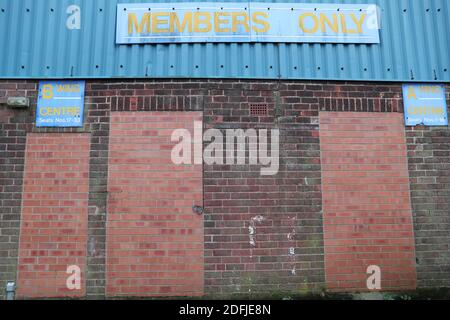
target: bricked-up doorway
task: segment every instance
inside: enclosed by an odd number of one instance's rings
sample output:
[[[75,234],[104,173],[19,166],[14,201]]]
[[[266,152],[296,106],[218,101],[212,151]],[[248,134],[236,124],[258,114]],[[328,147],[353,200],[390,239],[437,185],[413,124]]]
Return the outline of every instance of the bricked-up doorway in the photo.
[[[172,148],[178,143],[170,141],[173,131],[177,129],[187,129],[194,138],[194,121],[202,122],[202,112],[113,112],[111,118],[108,183],[108,198],[106,292],[108,297],[127,296],[196,296],[203,294],[203,272],[204,268],[203,237],[203,216],[193,212],[193,206],[203,206],[202,164],[194,164],[194,154],[192,150],[192,164],[175,165],[171,159]]]
[[[320,112],[320,142],[321,148],[324,230],[326,281],[328,289],[338,291],[368,290],[366,270],[370,266],[378,266],[381,270],[381,290],[415,289],[416,279],[414,240],[409,185],[405,131],[402,114],[398,113],[332,112]]]
[[[22,217],[20,235],[17,296],[23,298],[83,297],[86,291],[85,284],[86,254],[88,209],[90,135],[82,133],[30,133],[27,137],[22,209]],[[79,282],[72,278],[71,285],[67,287],[67,280],[72,274],[76,275],[81,272]]]

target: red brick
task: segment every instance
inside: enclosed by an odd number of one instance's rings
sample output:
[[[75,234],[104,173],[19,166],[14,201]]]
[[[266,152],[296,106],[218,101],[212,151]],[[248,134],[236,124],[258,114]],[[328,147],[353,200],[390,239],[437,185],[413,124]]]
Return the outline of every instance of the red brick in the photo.
[[[172,163],[171,150],[175,144],[171,142],[171,135],[174,129],[186,128],[193,134],[194,121],[202,121],[202,114],[197,112],[182,113],[178,112],[116,112],[112,114],[109,165],[108,187],[110,192],[107,234],[106,291],[108,296],[197,296],[203,294],[203,218],[193,213],[192,205],[202,205],[202,165],[177,166]]]
[[[320,133],[321,145],[325,259],[327,287],[331,290],[340,291],[367,291],[366,282],[366,270],[369,265],[378,265],[381,269],[381,282],[382,290],[414,289],[416,278],[412,215],[410,203],[409,183],[404,130],[401,114],[344,113],[322,112],[320,116]],[[390,281],[401,278],[406,281]]]
[[[87,227],[89,152],[89,135],[68,133],[60,134],[51,134],[33,133],[27,135],[27,146],[22,209],[22,221],[20,237],[18,283],[17,293],[19,297],[81,297],[85,295],[85,282]],[[66,270],[70,265],[78,265],[82,271],[81,290],[69,290],[66,286],[67,277]],[[63,167],[55,166],[54,163],[71,164]],[[64,150],[84,150],[73,154]],[[33,152],[37,149],[41,150],[46,154],[44,158],[40,152]],[[20,267],[30,265],[31,269],[24,269]],[[77,236],[73,238],[66,237],[68,234]],[[60,234],[62,237],[53,237]],[[59,214],[50,215],[54,212]],[[40,235],[51,235],[49,237]]]

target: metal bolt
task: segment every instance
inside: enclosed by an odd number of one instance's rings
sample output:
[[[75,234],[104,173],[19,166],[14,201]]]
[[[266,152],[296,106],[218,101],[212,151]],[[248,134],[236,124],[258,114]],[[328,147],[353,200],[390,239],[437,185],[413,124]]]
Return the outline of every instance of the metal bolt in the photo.
[[[193,206],[193,212],[199,215],[202,215],[204,210],[203,207],[199,206]]]

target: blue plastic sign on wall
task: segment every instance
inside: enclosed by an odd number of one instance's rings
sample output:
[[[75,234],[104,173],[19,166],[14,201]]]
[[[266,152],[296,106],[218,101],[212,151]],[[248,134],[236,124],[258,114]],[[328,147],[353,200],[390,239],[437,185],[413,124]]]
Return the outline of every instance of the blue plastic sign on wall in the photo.
[[[414,126],[422,124],[428,126],[448,126],[448,116],[446,100],[445,87],[442,85],[416,84],[403,85],[404,110],[406,126]]]
[[[117,17],[116,44],[172,43],[215,42],[254,42],[309,43],[356,43],[376,44],[380,43],[379,30],[380,24],[379,20],[378,7],[373,4],[341,4],[323,3],[319,4],[289,3],[263,3],[196,2],[192,3],[132,3],[118,4]]]
[[[39,84],[39,91],[36,114],[36,127],[82,127],[84,123],[84,105],[85,85],[85,81],[41,81]]]

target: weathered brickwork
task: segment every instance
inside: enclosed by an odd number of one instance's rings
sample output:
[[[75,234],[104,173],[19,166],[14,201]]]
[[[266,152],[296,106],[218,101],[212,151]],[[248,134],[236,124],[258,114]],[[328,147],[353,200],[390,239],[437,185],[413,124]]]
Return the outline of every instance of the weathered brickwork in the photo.
[[[296,105],[289,90],[278,91],[278,84],[250,84],[240,83],[228,88],[219,86],[205,102],[205,127],[221,130],[224,135],[229,128],[251,129],[268,129],[268,137],[272,130],[280,130],[280,161],[278,174],[261,177],[261,165],[205,165],[205,204],[206,210],[205,233],[206,291],[212,295],[239,293],[266,293],[319,291],[324,285],[320,182],[320,158],[317,116],[317,105]],[[250,112],[250,104],[266,104],[268,109],[267,115],[252,116]],[[300,104],[303,98],[297,98]]]
[[[87,238],[87,214],[89,186],[88,182],[89,170],[89,135],[73,133],[29,133],[27,139],[21,222],[17,290],[18,297],[84,297],[85,291],[86,248]],[[70,266],[76,266],[81,272],[81,286],[72,290],[66,287],[67,271]]]
[[[224,296],[236,294],[315,291],[326,288],[322,211],[322,171],[320,151],[319,111],[339,112],[402,113],[401,84],[336,82],[286,81],[159,80],[109,81],[86,81],[86,125],[80,129],[36,129],[34,125],[37,90],[37,81],[0,81],[0,202],[0,299],[4,297],[4,287],[7,280],[17,280],[18,248],[26,138],[27,133],[90,133],[87,259],[86,264],[86,298],[101,298],[106,296],[106,223],[109,211],[108,173],[111,115],[117,112],[163,111],[168,112],[195,111],[203,112],[204,129],[215,128],[225,134],[227,129],[280,129],[280,166],[278,174],[271,176],[260,176],[261,165],[203,165],[204,223],[204,290],[205,295]],[[447,128],[429,129],[428,128],[406,129],[412,209],[416,246],[418,287],[448,286],[449,273],[447,176],[449,160],[446,147],[449,137]],[[28,96],[31,100],[31,110],[12,109],[4,105],[7,96]],[[251,115],[251,104],[267,109],[267,114]]]
[[[414,241],[410,197],[403,115],[398,113],[389,114],[342,112],[321,112],[320,117],[320,129],[321,151],[325,257],[327,289],[341,291],[368,290],[366,283],[368,266],[378,266],[381,271],[381,290],[415,289],[416,279]]]
[[[411,196],[414,219],[418,280],[418,286],[426,288],[450,287],[450,130],[446,127],[427,128],[420,126],[415,128],[408,128],[406,132],[409,164]],[[447,85],[447,105],[450,106],[450,89]]]
[[[86,123],[84,131],[90,133],[91,139],[90,143],[89,184],[88,238],[87,251],[86,292],[87,298],[96,298],[105,296],[106,275],[105,273],[106,253],[106,233],[107,205],[108,195],[107,190],[109,142],[110,113],[112,100],[111,93],[106,90],[97,91],[90,83],[86,83]]]
[[[20,224],[22,192],[26,137],[27,132],[31,130],[33,118],[27,110],[12,110],[3,105],[0,105],[0,299],[5,298],[5,289],[7,281],[15,281],[16,277]],[[31,102],[35,104],[35,99],[36,83],[28,83],[24,81],[18,81],[16,82],[0,82],[0,104],[6,103],[7,96],[25,96],[30,98]]]

